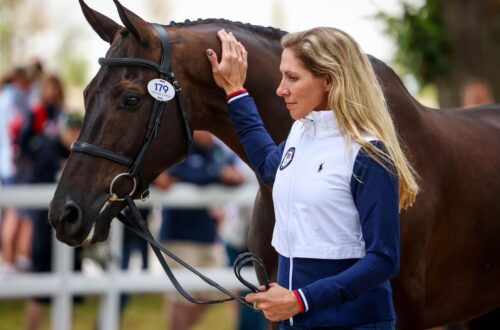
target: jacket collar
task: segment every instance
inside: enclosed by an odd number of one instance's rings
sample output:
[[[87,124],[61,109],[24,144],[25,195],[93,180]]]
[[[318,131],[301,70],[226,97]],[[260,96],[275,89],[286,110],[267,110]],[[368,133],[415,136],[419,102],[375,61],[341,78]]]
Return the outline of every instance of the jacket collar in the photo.
[[[313,111],[305,117],[298,120],[303,124],[303,128],[305,131],[309,131],[323,137],[332,136],[337,136],[341,135],[337,123],[335,115],[333,110],[327,110],[323,111]]]

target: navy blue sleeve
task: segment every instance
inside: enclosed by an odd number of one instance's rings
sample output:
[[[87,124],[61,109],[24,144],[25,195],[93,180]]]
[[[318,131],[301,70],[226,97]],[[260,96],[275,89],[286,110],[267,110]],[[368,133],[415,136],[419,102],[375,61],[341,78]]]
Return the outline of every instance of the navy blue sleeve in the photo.
[[[213,183],[218,183],[219,179],[218,172],[208,170],[208,167],[202,168],[197,168],[191,167],[185,160],[175,166],[168,170],[168,173],[177,178],[180,182],[197,184],[200,185],[205,185]]]
[[[281,159],[285,145],[285,141],[277,146],[265,128],[262,120],[257,110],[254,100],[250,96],[246,95],[234,100],[229,100],[229,112],[234,125],[237,131],[240,142],[243,146],[247,155],[250,159],[254,168],[266,184],[273,184],[277,169]]]
[[[352,266],[340,274],[314,282],[302,289],[311,308],[339,305],[347,301],[355,299],[362,294],[369,291],[378,285],[396,276],[399,271],[400,242],[399,219],[398,178],[367,155],[364,151],[360,150],[356,158],[351,179],[351,189],[355,205],[358,211],[364,239],[366,255]],[[378,148],[382,148],[379,142],[375,143]]]
[[[227,166],[234,166],[235,160],[236,158],[234,154],[226,152],[219,146],[215,146],[205,155],[198,154],[191,149],[188,154],[187,158],[183,161],[170,168],[167,172],[171,175],[175,177],[180,181],[186,183],[191,183],[201,185],[205,185],[215,183],[221,183],[220,174],[223,168]],[[195,158],[201,158],[205,164],[205,166],[193,166],[200,161]]]

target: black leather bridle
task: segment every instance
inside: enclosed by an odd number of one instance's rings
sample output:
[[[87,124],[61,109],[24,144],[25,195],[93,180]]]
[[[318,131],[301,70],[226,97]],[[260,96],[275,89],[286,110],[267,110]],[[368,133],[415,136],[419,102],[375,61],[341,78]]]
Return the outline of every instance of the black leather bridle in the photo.
[[[140,175],[140,169],[151,142],[157,135],[166,101],[165,102],[155,99],[147,129],[144,143],[138,154],[134,160],[130,158],[99,146],[94,145],[86,142],[78,141],[74,142],[70,151],[85,153],[97,157],[105,158],[116,163],[123,165],[129,168],[128,173],[122,173],[116,176],[112,181],[110,185],[110,202],[119,201],[124,201],[113,190],[114,185],[119,178],[128,177],[133,181],[133,187],[129,195],[134,196],[136,188],[141,184]],[[100,58],[98,63],[102,66],[141,66],[159,72],[159,79],[170,81],[175,90],[175,97],[177,104],[183,123],[187,143],[186,150],[188,150],[192,141],[192,131],[189,124],[188,117],[181,98],[181,89],[171,69],[170,60],[170,50],[168,34],[162,26],[157,24],[150,24],[159,35],[162,51],[160,65],[150,60],[138,58],[114,58],[110,59]],[[148,192],[148,187],[140,195],[143,199]]]
[[[143,146],[134,160],[128,157],[107,149],[86,142],[76,141],[71,147],[71,151],[83,153],[96,157],[105,158],[111,161],[129,167],[129,172],[119,174],[111,181],[109,189],[109,197],[103,209],[111,203],[118,201],[123,201],[127,203],[131,213],[130,218],[121,213],[116,217],[136,234],[148,241],[167,275],[179,293],[189,301],[196,304],[214,304],[234,300],[253,308],[244,298],[233,294],[199,272],[156,241],[150,231],[146,222],[142,217],[134,201],[138,184],[143,184],[140,175],[140,168],[152,140],[156,137],[160,124],[165,102],[155,99],[153,108],[148,125]],[[169,40],[167,32],[160,24],[150,24],[159,35],[162,48],[160,64],[146,59],[136,58],[114,58],[110,59],[100,58],[98,63],[102,66],[140,66],[157,71],[160,79],[170,81],[175,90],[175,97],[183,122],[188,150],[192,141],[192,131],[189,124],[188,118],[181,99],[181,89],[171,69]],[[231,298],[203,301],[197,300],[187,293],[178,282],[164,258],[162,252],[198,276],[204,281],[229,296]],[[245,280],[240,274],[242,267],[250,263],[261,268],[265,279],[266,288],[269,288],[268,276],[263,263],[261,259],[250,253],[244,253],[237,258],[234,265],[234,271],[237,278],[253,292],[259,292],[258,288]],[[121,197],[114,192],[114,186],[121,177],[127,177],[131,179],[133,184],[131,191],[127,194]],[[148,198],[149,186],[139,194],[141,199]]]

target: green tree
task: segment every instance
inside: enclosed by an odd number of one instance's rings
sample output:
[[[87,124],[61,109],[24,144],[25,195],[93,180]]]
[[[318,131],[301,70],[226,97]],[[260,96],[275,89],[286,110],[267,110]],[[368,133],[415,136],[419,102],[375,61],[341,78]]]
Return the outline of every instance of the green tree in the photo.
[[[489,84],[497,100],[500,100],[500,0],[425,0],[421,6],[411,5],[407,2],[403,2],[403,15],[395,16],[380,12],[379,16],[386,24],[386,33],[395,38],[398,48],[394,60],[397,67],[404,73],[410,73],[416,78],[421,88],[432,84],[438,90],[438,100],[441,107],[454,107],[460,105],[460,97],[464,84],[471,79],[479,79]]]
[[[12,21],[13,17],[16,10],[16,0],[0,0],[0,72],[1,72],[10,65],[12,64],[12,54],[11,50],[13,45],[14,39],[14,25]]]

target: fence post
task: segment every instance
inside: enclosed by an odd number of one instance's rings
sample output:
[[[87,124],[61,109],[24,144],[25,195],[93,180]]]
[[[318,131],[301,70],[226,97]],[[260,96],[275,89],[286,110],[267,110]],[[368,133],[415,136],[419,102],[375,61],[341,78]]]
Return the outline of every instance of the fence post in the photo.
[[[98,320],[99,324],[98,330],[119,330],[120,326],[120,291],[116,284],[117,275],[121,272],[120,265],[120,261],[122,257],[123,233],[124,227],[118,220],[114,219],[111,223],[111,227],[109,239],[109,243],[111,255],[111,259],[108,265],[107,273],[109,280],[106,293],[102,295],[99,310],[99,316]]]
[[[73,271],[74,249],[65,244],[60,243],[53,234],[53,241],[52,254],[53,258],[52,262],[53,268],[53,273],[57,278],[59,285],[56,293],[54,294],[53,299],[51,319],[52,329],[57,330],[66,330],[71,329],[73,308],[73,299],[72,292],[69,287],[69,280]]]

